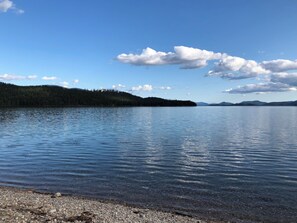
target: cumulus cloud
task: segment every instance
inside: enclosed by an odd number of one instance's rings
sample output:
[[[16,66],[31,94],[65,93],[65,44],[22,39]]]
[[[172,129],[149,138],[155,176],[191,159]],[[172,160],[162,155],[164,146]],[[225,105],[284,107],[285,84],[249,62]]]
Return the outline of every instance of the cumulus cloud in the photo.
[[[54,76],[45,76],[41,78],[43,79],[41,80],[52,81],[50,80],[55,80],[58,78]]]
[[[6,11],[12,10],[17,13],[20,14],[24,13],[24,10],[20,9],[17,8],[13,2],[14,1],[8,0],[0,0],[0,12],[8,12]]]
[[[279,74],[275,74],[271,75],[271,82],[280,83],[288,84],[290,86],[296,86],[297,88],[297,73],[277,73]]]
[[[78,81],[80,80],[77,79],[73,80],[74,85],[75,84],[78,84],[80,82]]]
[[[253,60],[247,60],[243,58],[231,56],[225,54],[219,62],[215,63],[215,66],[210,70],[206,76],[216,76],[220,77],[224,79],[235,80],[251,78],[259,77],[257,76],[262,75],[273,75],[274,73],[285,72],[293,70],[297,70],[297,60],[293,61],[289,60],[278,59],[278,60],[265,61],[258,63]]]
[[[1,0],[0,3],[0,11],[2,12],[6,12],[13,7],[13,2],[9,0]]]
[[[144,84],[146,85],[141,85],[132,87],[131,90],[134,91],[152,91],[153,90],[153,86],[148,84]]]
[[[211,51],[203,50],[196,48],[181,46],[175,46],[174,49],[178,58],[182,60],[188,61],[199,60],[212,60],[219,59],[223,56],[222,55],[221,53],[215,53]]]
[[[142,53],[138,55],[136,54],[126,54],[124,53],[117,56],[117,60],[118,60],[123,63],[127,63],[135,65],[158,65],[167,64],[166,59],[170,53],[158,52],[153,49],[149,48],[145,48],[147,49],[143,49]]]
[[[173,64],[180,65],[180,68],[185,69],[191,69],[202,68],[208,65],[208,61],[218,60],[214,67],[208,72],[207,76],[218,76],[227,79],[242,79],[247,78],[254,77],[260,74],[266,74],[270,72],[264,68],[259,64],[252,60],[247,60],[243,58],[228,55],[224,53],[216,53],[212,51],[205,50],[201,50],[201,49],[183,46],[174,46],[174,52],[165,52],[157,51],[153,49],[149,48],[144,49],[141,54],[121,54],[117,56],[117,60],[123,63],[142,66],[145,65],[169,65]]]
[[[215,76],[230,80],[254,78],[260,75],[265,75],[277,72],[283,72],[297,69],[297,60],[294,61],[281,59],[268,61],[264,61],[259,63],[253,60],[249,60],[235,56],[231,56],[225,53],[218,53],[211,51],[195,48],[183,46],[174,46],[174,52],[167,52],[157,51],[149,47],[145,49],[139,54],[125,54],[125,53],[118,55],[116,59],[121,62],[124,63],[141,66],[160,65],[179,65],[183,69],[194,69],[206,67],[208,65],[208,61],[217,61],[207,74],[206,76]]]
[[[237,88],[233,89],[229,89],[225,91],[226,93],[237,94],[259,93],[280,92],[291,91],[295,91],[297,87],[297,73],[280,73],[276,74],[272,74],[270,78],[271,79],[268,79],[266,83],[252,84],[248,84],[244,86],[240,86]]]
[[[278,60],[264,61],[261,64],[261,65],[264,69],[269,70],[271,72],[283,72],[291,70],[296,70],[297,68],[297,60],[294,61],[281,59],[276,59]]]
[[[24,80],[33,80],[37,78],[37,76],[35,75],[24,76],[20,75],[8,74],[4,74],[0,75],[0,81],[9,81]]]
[[[120,84],[116,84],[118,85],[112,85],[112,89],[119,90],[124,88],[127,86]]]
[[[243,79],[255,77],[262,74],[269,74],[269,71],[265,69],[259,64],[256,61],[252,60],[247,60],[243,58],[239,57],[224,55],[220,61],[216,63],[213,69],[208,72],[207,76],[218,76],[225,79],[235,80],[238,79]]]
[[[222,54],[220,53],[215,53],[211,51],[203,50],[196,48],[181,46],[175,46],[174,49],[175,52],[165,52],[157,51],[149,47],[143,50],[141,54],[125,54],[125,53],[118,55],[116,59],[121,62],[124,63],[141,66],[146,65],[146,66],[153,65],[166,65],[173,64],[180,65],[180,68],[186,69],[190,69],[199,68],[207,66],[207,60],[215,60],[221,58]]]
[[[248,84],[244,86],[240,86],[236,88],[232,89],[232,88],[225,91],[226,93],[235,94],[240,94],[259,93],[264,93],[279,92],[292,91],[297,89],[286,84],[281,83],[277,83],[269,82],[268,83],[250,84]]]
[[[205,76],[211,76],[229,80],[237,80],[253,78],[264,81],[264,83],[250,84],[233,89],[226,90],[225,92],[238,94],[251,93],[279,92],[295,90],[297,86],[297,73],[291,73],[295,70],[297,70],[297,60],[291,60],[279,59],[268,61],[257,62],[254,60],[229,55],[225,53],[221,53],[184,46],[175,46],[173,52],[167,52],[157,51],[151,48],[146,48],[139,54],[126,54],[124,53],[117,56],[117,60],[124,63],[140,66],[159,65],[178,65],[182,69],[196,69],[208,66],[208,61],[214,61],[213,65]],[[144,86],[135,86],[133,90],[142,90]],[[163,87],[158,88],[162,89]]]
[[[251,78],[259,77],[257,76],[262,75],[271,75],[274,73],[284,72],[297,69],[297,60],[295,61],[279,59],[277,60],[265,61],[258,63],[253,60],[247,60],[243,58],[239,57],[230,56],[225,53],[222,57],[208,73],[206,76],[216,76],[220,77],[224,79],[235,80]]]
[[[238,94],[259,93],[283,92],[288,91],[295,91],[297,88],[297,73],[292,73],[280,72],[282,73],[277,73],[271,74],[265,79],[266,83],[252,84],[248,84],[244,86],[239,86],[238,88],[226,90],[225,93]]]

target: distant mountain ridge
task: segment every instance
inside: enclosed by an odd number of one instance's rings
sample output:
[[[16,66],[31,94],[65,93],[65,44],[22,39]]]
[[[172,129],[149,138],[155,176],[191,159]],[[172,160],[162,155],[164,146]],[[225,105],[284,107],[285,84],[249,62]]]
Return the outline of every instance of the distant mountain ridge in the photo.
[[[130,94],[130,93],[112,90],[86,90],[75,88],[69,89],[58,86],[43,85],[39,86],[19,86],[0,82],[0,107],[68,107],[91,106],[106,107],[129,106],[196,106],[196,103],[191,101],[171,100],[153,97],[144,98]]]
[[[297,99],[296,101],[292,101],[276,102],[264,102],[256,100],[254,101],[245,101],[238,103],[233,103],[225,102],[219,103],[209,104],[209,106],[297,106]]]
[[[208,106],[210,104],[203,102],[196,102],[197,106]]]

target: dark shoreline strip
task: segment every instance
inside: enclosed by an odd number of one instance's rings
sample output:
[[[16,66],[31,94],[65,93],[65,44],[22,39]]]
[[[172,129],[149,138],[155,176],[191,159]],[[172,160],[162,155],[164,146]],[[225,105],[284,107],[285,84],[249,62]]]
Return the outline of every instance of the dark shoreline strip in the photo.
[[[179,212],[166,212],[149,209],[135,207],[123,204],[119,204],[106,201],[102,201],[68,195],[57,196],[49,193],[44,193],[29,189],[22,189],[11,187],[0,186],[0,222],[30,222],[34,223],[41,222],[62,222],[83,222],[87,223],[100,222],[150,222],[159,223],[163,222],[206,223],[206,222],[215,223],[212,221],[203,221]]]

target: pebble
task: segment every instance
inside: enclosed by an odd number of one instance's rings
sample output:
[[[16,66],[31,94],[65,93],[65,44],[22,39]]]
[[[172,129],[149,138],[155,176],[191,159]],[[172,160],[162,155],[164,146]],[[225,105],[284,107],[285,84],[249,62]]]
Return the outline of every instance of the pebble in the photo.
[[[198,223],[216,223],[212,221],[202,221],[198,219],[186,216],[182,216],[164,212],[146,209],[136,208],[129,207],[129,206],[78,198],[69,196],[63,196],[58,192],[51,196],[49,195],[31,192],[10,188],[0,187],[0,223],[9,223],[7,222],[20,223],[24,222],[29,223],[52,223],[56,222],[61,223],[69,223],[73,222],[80,223],[144,223]],[[58,198],[60,199],[51,199],[51,197]]]
[[[56,209],[53,209],[48,212],[51,214],[52,214],[56,212]]]
[[[59,192],[55,193],[53,196],[52,194],[52,198],[57,198],[62,196],[63,195]]]

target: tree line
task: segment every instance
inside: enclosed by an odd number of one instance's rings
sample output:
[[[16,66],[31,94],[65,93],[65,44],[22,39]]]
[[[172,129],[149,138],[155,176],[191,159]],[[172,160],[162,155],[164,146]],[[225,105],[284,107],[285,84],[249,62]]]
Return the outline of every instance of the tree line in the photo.
[[[112,90],[87,90],[75,88],[69,89],[58,86],[43,85],[39,86],[19,86],[0,82],[0,107],[55,107],[90,106],[115,107],[118,106],[196,106],[196,103],[191,101],[169,100],[154,97],[144,98],[130,94],[130,93]]]

